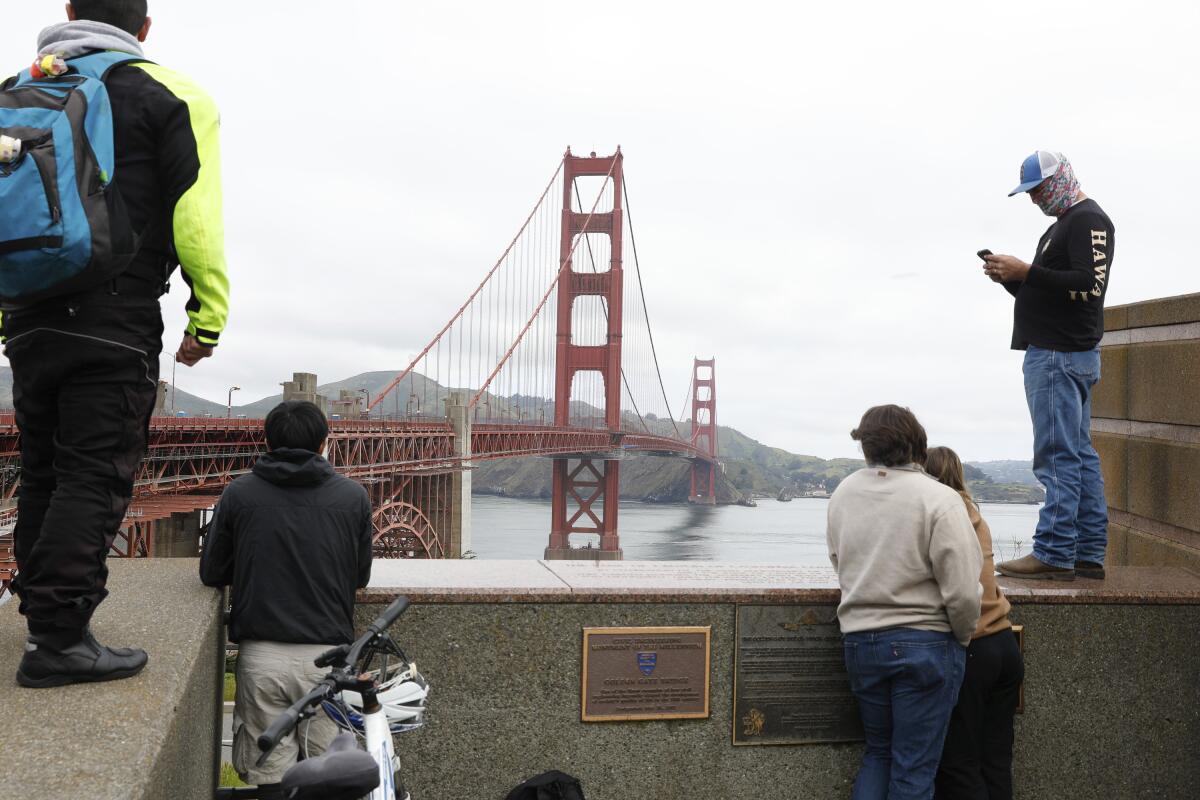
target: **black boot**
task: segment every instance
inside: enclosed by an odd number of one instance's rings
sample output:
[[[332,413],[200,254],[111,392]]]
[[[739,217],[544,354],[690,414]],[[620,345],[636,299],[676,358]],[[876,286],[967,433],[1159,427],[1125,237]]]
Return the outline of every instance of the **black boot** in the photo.
[[[1075,571],[1078,577],[1097,579],[1105,579],[1105,570],[1102,564],[1097,562],[1083,561],[1075,561]]]
[[[79,640],[65,646],[61,640],[51,643],[34,636],[29,637],[24,655],[17,670],[17,681],[22,687],[45,688],[78,683],[109,681],[131,677],[139,673],[147,662],[147,655],[143,650],[134,648],[109,648],[99,644],[86,627]]]

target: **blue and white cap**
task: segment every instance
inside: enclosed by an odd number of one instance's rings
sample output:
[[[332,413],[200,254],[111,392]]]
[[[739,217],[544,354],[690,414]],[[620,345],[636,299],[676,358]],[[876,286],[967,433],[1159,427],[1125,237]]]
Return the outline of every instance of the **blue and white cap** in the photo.
[[[1023,161],[1020,171],[1020,184],[1009,193],[1010,197],[1018,193],[1029,191],[1056,174],[1063,159],[1060,154],[1038,150]]]

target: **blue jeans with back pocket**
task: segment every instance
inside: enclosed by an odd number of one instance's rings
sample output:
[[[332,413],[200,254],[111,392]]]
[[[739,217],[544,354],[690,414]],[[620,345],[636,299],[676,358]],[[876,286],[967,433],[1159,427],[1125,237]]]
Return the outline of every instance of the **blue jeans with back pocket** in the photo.
[[[852,691],[857,699],[866,739],[862,763],[853,788],[852,800],[927,800],[931,798],[946,731],[964,675],[967,650],[949,633],[903,628],[845,634],[844,654]]]
[[[1034,474],[1046,489],[1046,496],[1034,537],[1033,554],[1042,562],[1056,567],[1073,568],[1076,560],[1103,564],[1107,542],[1107,509],[1099,458],[1090,439],[1091,390],[1100,377],[1100,355],[1098,349],[1079,352],[1062,352],[1029,346],[1023,364],[1025,390],[1034,432]]]

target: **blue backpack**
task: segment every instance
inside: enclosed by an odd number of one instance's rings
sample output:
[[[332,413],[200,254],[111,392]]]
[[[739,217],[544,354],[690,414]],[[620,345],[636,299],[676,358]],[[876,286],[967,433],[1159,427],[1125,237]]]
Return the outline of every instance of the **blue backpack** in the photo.
[[[8,137],[7,160],[0,160],[0,299],[12,307],[96,286],[124,271],[138,247],[122,200],[112,183],[115,171],[114,134],[110,101],[103,79],[118,64],[146,60],[126,53],[100,52],[67,61],[69,71],[57,77],[34,78],[29,69],[21,73],[12,88],[0,92],[0,136]]]

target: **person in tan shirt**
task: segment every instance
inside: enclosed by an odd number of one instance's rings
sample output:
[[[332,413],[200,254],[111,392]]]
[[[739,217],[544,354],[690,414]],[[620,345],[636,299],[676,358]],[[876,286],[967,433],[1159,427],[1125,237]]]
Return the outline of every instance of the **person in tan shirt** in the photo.
[[[983,560],[980,582],[983,591],[980,618],[968,648],[964,680],[952,715],[935,784],[937,800],[1009,800],[1013,797],[1012,776],[1013,720],[1024,670],[1022,657],[1008,615],[1010,605],[996,581],[992,540],[989,528],[967,488],[961,461],[954,451],[945,447],[932,447],[928,451],[924,466],[928,473],[960,494],[980,544]]]

